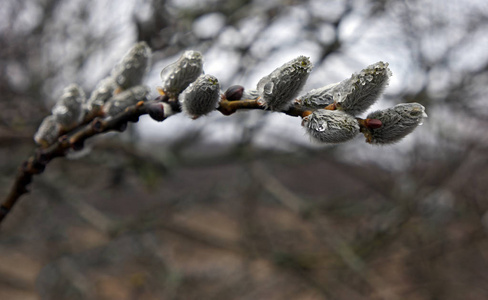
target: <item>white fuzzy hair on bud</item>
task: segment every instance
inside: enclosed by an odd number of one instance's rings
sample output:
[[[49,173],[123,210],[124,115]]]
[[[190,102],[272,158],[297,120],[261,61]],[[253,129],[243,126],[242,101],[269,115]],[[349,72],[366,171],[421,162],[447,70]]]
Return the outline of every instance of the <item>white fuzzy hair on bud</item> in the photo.
[[[293,103],[293,101],[305,84],[312,69],[312,64],[308,57],[300,56],[286,63],[261,79],[258,83],[257,88],[260,96],[259,103],[267,108],[277,111],[282,111],[288,109]]]
[[[335,83],[320,88],[311,90],[304,95],[296,99],[295,103],[297,105],[314,109],[319,108],[323,108],[333,103],[334,101],[334,97],[335,89],[339,83]]]
[[[332,110],[318,109],[303,119],[303,125],[309,135],[320,142],[329,143],[341,143],[349,140],[355,137],[359,132],[360,127],[356,118],[342,111]]]
[[[313,90],[298,98],[295,102],[297,105],[313,109],[323,108],[335,102],[337,109],[342,110],[353,115],[357,115],[366,111],[379,97],[388,83],[391,72],[388,67],[388,63],[378,62],[367,67],[360,72],[354,74],[348,79]]]
[[[147,86],[143,85],[139,85],[131,88],[127,90],[115,95],[109,100],[106,103],[103,107],[103,111],[106,116],[113,117],[122,112],[128,107],[136,104],[140,101],[146,101],[150,90]]]
[[[63,90],[62,94],[55,105],[52,109],[52,113],[57,123],[61,126],[62,130],[66,131],[71,129],[75,127],[81,123],[83,119],[84,115],[84,105],[86,101],[86,97],[84,92],[79,86],[75,84],[71,84]]]
[[[151,55],[151,50],[149,46],[144,42],[140,42],[135,44],[121,60],[113,69],[111,74],[117,84],[121,90],[125,90],[131,87],[136,86],[141,84],[144,76],[147,71],[148,67],[150,63]]]
[[[185,51],[179,58],[177,61],[169,65],[162,70],[160,75],[162,82],[161,88],[168,97],[177,98],[180,93],[184,90],[203,73],[203,57],[201,53],[197,51]]]
[[[97,85],[95,89],[90,96],[87,102],[86,107],[87,111],[96,112],[100,111],[104,104],[112,97],[116,87],[115,81],[112,77],[108,77],[101,80]]]
[[[207,114],[216,109],[220,99],[220,85],[217,78],[211,75],[201,75],[181,93],[179,99],[182,106],[182,110],[194,118],[197,118],[203,115]]]
[[[423,106],[417,103],[402,103],[404,104],[399,104],[391,108],[370,113],[366,118],[373,119],[377,119],[381,121],[382,125],[381,127],[374,129],[369,129],[365,134],[367,138],[367,142],[374,144],[388,144],[397,142],[413,131],[417,126],[422,124],[423,119],[427,117],[427,115]]]
[[[380,61],[367,67],[360,72],[353,74],[350,78],[339,83],[335,88],[334,99],[336,103],[337,109],[341,109],[350,114],[355,115],[365,112],[371,105],[375,103],[388,84],[391,73],[388,64]]]
[[[60,130],[60,126],[53,115],[49,115],[43,119],[43,120],[34,136],[34,139],[37,144],[43,147],[46,147],[54,143],[57,139],[59,135]]]

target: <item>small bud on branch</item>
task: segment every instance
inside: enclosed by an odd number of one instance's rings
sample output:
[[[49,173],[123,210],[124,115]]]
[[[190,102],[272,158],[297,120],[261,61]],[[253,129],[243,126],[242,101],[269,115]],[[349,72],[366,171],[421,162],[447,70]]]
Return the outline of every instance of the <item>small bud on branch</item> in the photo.
[[[308,57],[300,56],[299,57],[287,63],[276,69],[270,74],[261,79],[258,83],[257,88],[260,98],[259,103],[265,107],[275,111],[283,111],[290,107],[293,103],[293,101],[305,84],[308,77],[312,69],[312,64]]]
[[[356,118],[344,112],[336,110],[330,110],[320,109],[307,116],[303,120],[303,125],[310,136],[321,142],[328,143],[341,143],[349,140],[355,137],[359,132],[359,125]]]
[[[201,53],[197,51],[185,51],[177,61],[169,65],[162,70],[160,75],[162,82],[161,90],[170,98],[176,99],[181,92],[185,89],[203,73],[203,57]]]
[[[90,97],[87,102],[86,110],[94,114],[99,112],[102,108],[105,103],[113,96],[116,86],[115,80],[111,77],[107,77],[99,82],[95,89],[92,93]]]
[[[423,106],[417,103],[402,103],[404,104],[399,104],[394,107],[370,113],[367,117],[369,119],[375,119],[380,121],[382,125],[376,129],[374,126],[369,126],[364,133],[368,143],[377,144],[388,144],[397,142],[410,133],[419,125],[421,125],[423,120],[427,115]]]
[[[183,111],[193,117],[194,119],[207,114],[216,109],[220,98],[220,85],[216,77],[206,74],[208,75],[202,75],[195,81],[188,86],[181,94],[179,98]]]
[[[56,120],[54,116],[50,115],[45,117],[37,131],[34,136],[34,139],[37,144],[44,148],[54,143],[57,139],[59,135],[61,129],[59,124]]]
[[[151,54],[151,50],[148,45],[144,42],[140,42],[135,45],[129,51],[122,59],[114,68],[111,75],[115,82],[121,90],[125,90],[130,88],[134,86],[140,85],[150,63]]]
[[[143,85],[139,85],[131,88],[118,94],[114,96],[104,105],[103,109],[103,113],[107,116],[116,116],[122,112],[128,107],[135,104],[139,101],[145,101],[146,97],[149,93],[149,87]]]
[[[83,119],[85,110],[84,112],[83,106],[86,100],[85,94],[81,88],[77,84],[72,84],[64,89],[63,93],[55,105],[52,110],[52,115],[63,131],[68,131],[72,129],[81,123]]]
[[[233,85],[226,90],[223,96],[224,97],[223,99],[231,101],[237,100],[241,100],[243,96],[244,92],[244,87],[240,85]]]

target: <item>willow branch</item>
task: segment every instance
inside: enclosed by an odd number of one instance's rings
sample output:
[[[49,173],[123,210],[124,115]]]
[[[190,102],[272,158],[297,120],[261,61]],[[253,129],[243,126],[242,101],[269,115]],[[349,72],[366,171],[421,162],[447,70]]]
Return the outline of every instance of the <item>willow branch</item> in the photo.
[[[161,111],[157,117],[151,116],[158,121],[162,121],[174,114],[181,112],[181,110],[178,102],[159,97],[155,100],[146,102],[140,101],[136,105],[128,107],[125,111],[114,117],[108,118],[104,118],[100,116],[92,116],[85,118],[85,122],[77,128],[60,136],[57,142],[46,148],[38,148],[33,155],[23,162],[18,171],[13,185],[0,207],[0,224],[12,209],[22,195],[28,193],[27,186],[32,182],[33,176],[42,173],[49,162],[58,157],[65,157],[70,150],[81,150],[86,140],[96,135],[112,131],[124,131],[128,122],[138,122],[140,115],[150,114],[154,107],[163,101],[171,106],[171,112],[166,112],[160,107]],[[239,110],[249,109],[268,110],[264,106],[260,105],[257,100],[247,99],[231,101],[222,99],[217,110],[226,116],[231,115]],[[297,117],[305,117],[311,113],[311,111],[293,106],[287,110],[281,112],[287,115]],[[364,127],[364,122],[358,118],[361,127]]]
[[[20,197],[28,192],[27,186],[32,182],[33,176],[42,173],[49,162],[58,157],[63,157],[71,150],[81,150],[86,140],[96,135],[111,131],[124,131],[128,122],[137,122],[141,115],[149,114],[150,106],[159,102],[159,100],[145,102],[141,101],[135,105],[127,108],[125,111],[114,117],[103,119],[99,117],[95,117],[90,123],[84,125],[80,128],[74,130],[70,133],[61,136],[56,143],[46,148],[38,148],[33,155],[23,162],[18,171],[13,185],[0,207],[0,224],[17,202]],[[159,118],[161,122],[170,115]],[[175,113],[179,112],[179,108],[173,111]]]
[[[224,99],[222,99],[217,110],[221,112],[224,115],[230,115],[241,109],[249,109],[268,110],[264,106],[260,105],[256,99],[247,99],[231,101]],[[293,106],[286,111],[282,111],[282,113],[292,116],[296,117],[301,116],[299,117],[304,117],[309,114],[309,110]]]

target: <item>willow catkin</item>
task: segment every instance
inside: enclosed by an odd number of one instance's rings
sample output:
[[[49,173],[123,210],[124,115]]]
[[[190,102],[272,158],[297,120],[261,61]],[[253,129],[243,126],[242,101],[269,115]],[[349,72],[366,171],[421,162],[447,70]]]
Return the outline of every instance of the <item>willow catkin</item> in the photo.
[[[417,126],[422,124],[423,118],[426,118],[425,108],[421,105],[417,103],[402,103],[390,108],[373,112],[366,117],[369,119],[377,119],[381,121],[382,126],[378,128],[369,128],[366,134],[367,138],[367,142],[374,144],[388,144],[397,142],[413,131]]]
[[[286,110],[288,108],[293,104],[293,101],[305,84],[312,69],[312,64],[307,56],[300,56],[286,63],[261,79],[258,83],[257,88],[260,98],[259,100],[260,104],[271,110],[278,111]]]
[[[339,143],[347,141],[355,137],[359,132],[360,127],[356,118],[344,112],[336,110],[317,109],[303,119],[303,125],[309,135],[320,142],[329,143]]]
[[[208,75],[201,75],[181,93],[179,99],[182,106],[182,110],[186,113],[195,118],[205,115],[216,109],[217,106],[220,99],[220,85],[216,77],[206,74]]]
[[[168,97],[176,99],[180,93],[184,90],[203,73],[203,57],[201,53],[197,51],[185,51],[179,58],[177,61],[169,65],[162,70],[160,74],[162,84],[161,88]]]
[[[151,55],[151,50],[149,46],[144,42],[140,42],[135,44],[121,60],[113,69],[111,75],[117,85],[121,90],[125,90],[130,88],[141,84],[144,76],[146,74],[148,67],[150,63]]]
[[[75,84],[71,84],[63,90],[62,94],[52,109],[52,114],[57,122],[60,126],[62,130],[66,131],[70,130],[78,125],[82,122],[85,113],[84,106],[86,101],[86,97],[84,92],[79,86]]]
[[[135,104],[140,101],[146,101],[149,93],[149,87],[144,85],[140,85],[131,88],[113,96],[111,99],[109,99],[103,107],[103,111],[106,116],[113,117],[122,112],[128,107]]]

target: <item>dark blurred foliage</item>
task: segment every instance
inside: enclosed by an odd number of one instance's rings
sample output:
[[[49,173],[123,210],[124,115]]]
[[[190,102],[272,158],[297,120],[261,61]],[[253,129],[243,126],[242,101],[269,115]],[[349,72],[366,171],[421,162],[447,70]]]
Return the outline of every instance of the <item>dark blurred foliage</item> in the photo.
[[[8,217],[0,230],[0,299],[230,299],[488,299],[488,166],[486,125],[488,118],[488,60],[487,54],[488,5],[482,1],[295,1],[291,0],[181,1],[61,1],[57,0],[3,1],[0,20],[0,106],[1,196],[6,195],[18,166],[34,151],[33,134],[64,85],[77,81],[88,93],[133,42],[145,39],[154,50],[153,64],[173,58],[185,49],[201,50],[209,63],[221,59],[228,69],[222,70],[224,87],[265,75],[289,54],[302,51],[314,54],[315,77],[311,77],[310,89],[342,79],[379,58],[392,62],[392,70],[398,77],[379,104],[418,102],[426,106],[430,118],[404,142],[386,147],[371,147],[360,140],[340,146],[318,147],[294,138],[300,131],[289,130],[300,122],[289,117],[259,112],[239,113],[230,117],[213,116],[194,122],[184,117],[159,123],[157,131],[173,131],[166,139],[148,139],[148,135],[134,130],[129,134],[100,136],[90,145],[91,153],[77,159],[55,159],[31,186],[31,193],[23,198]],[[211,139],[215,133],[228,134],[227,143]],[[149,126],[145,121],[133,127]],[[204,28],[213,24],[221,29]]]

